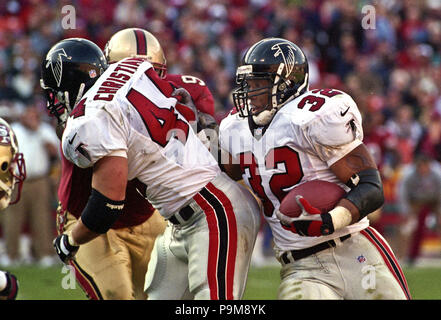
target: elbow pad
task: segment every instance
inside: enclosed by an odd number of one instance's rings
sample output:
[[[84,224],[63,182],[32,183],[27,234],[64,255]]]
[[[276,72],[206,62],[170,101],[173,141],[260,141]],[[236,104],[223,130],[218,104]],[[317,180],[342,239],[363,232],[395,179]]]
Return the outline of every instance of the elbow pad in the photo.
[[[96,233],[102,234],[106,233],[121,215],[123,211],[125,201],[115,201],[108,198],[93,188],[90,196],[86,206],[82,213],[81,218],[82,222],[87,228]]]
[[[347,184],[352,189],[346,194],[345,198],[353,203],[358,208],[360,216],[360,220],[383,205],[384,201],[383,187],[379,171],[376,169],[366,169],[354,175]]]

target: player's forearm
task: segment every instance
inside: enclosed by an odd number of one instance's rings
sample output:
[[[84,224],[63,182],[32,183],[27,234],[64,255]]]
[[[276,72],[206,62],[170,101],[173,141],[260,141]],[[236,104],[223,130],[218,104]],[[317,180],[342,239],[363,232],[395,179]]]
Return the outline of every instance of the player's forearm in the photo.
[[[80,245],[88,242],[94,239],[100,235],[101,234],[92,231],[84,225],[84,224],[80,218],[72,230],[71,235],[72,241],[71,245]]]

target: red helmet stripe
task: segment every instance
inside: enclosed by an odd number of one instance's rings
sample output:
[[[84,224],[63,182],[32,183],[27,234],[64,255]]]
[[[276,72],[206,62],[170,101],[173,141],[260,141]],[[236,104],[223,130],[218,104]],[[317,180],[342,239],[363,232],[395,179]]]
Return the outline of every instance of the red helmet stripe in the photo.
[[[140,55],[146,55],[147,53],[147,46],[145,34],[140,30],[136,29],[134,30],[137,46],[137,54]]]

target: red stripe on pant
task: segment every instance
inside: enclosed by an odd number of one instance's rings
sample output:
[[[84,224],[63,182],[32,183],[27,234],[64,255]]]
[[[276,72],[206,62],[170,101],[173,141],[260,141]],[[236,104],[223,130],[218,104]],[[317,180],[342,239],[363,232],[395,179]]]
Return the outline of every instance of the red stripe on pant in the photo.
[[[375,229],[369,227],[359,232],[368,239],[375,246],[385,262],[391,272],[399,284],[403,291],[407,299],[411,299],[410,291],[409,290],[406,279],[403,272],[394,255],[391,249],[378,234]]]
[[[219,250],[219,231],[217,227],[218,225],[217,219],[214,210],[210,205],[203,197],[198,194],[195,194],[194,198],[196,202],[203,210],[206,216],[208,226],[209,230],[209,239],[208,262],[207,271],[208,283],[210,290],[210,300],[219,300],[218,291],[218,281],[216,276],[217,274],[217,265]]]
[[[225,209],[227,216],[228,222],[229,248],[228,252],[226,286],[227,288],[231,288],[231,290],[227,290],[227,299],[231,300],[234,299],[233,291],[234,287],[234,281],[235,267],[237,252],[237,224],[236,219],[231,201],[228,198],[223,192],[216,188],[210,182],[206,187],[209,191],[213,193],[223,205]]]
[[[93,281],[93,280],[85,271],[81,269],[77,263],[73,260],[70,260],[69,263],[75,270],[75,276],[78,282],[88,297],[92,300],[103,300],[101,294]]]
[[[207,273],[208,283],[210,290],[210,299],[214,300],[223,299],[234,300],[234,281],[235,267],[237,248],[237,225],[232,205],[227,196],[220,190],[216,188],[213,184],[209,183],[205,188],[218,202],[222,207],[221,211],[226,217],[218,217],[216,211],[221,208],[212,206],[216,204],[211,203],[203,196],[199,193],[194,196],[195,201],[202,209],[205,213],[209,230],[209,247]],[[218,277],[219,263],[221,262],[225,264],[225,283],[221,283]],[[220,246],[221,240],[227,240],[228,248],[225,248],[227,253],[226,257],[220,257]],[[227,234],[221,231],[219,222],[219,218],[225,218],[227,222]],[[225,287],[225,297],[219,296],[220,287]]]

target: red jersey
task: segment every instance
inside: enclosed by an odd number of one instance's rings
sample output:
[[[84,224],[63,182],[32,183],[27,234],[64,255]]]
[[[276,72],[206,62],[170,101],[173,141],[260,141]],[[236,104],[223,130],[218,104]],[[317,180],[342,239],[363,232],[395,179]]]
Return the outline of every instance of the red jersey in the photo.
[[[65,158],[62,152],[61,161],[62,165],[61,170],[61,176],[58,191],[58,197],[63,209],[68,211],[77,218],[79,218],[87,203],[91,192],[92,168],[83,169],[76,166]],[[111,228],[115,229],[139,225],[148,219],[154,211],[153,207],[144,197],[146,185],[135,179],[128,182],[126,192],[126,198],[123,213]],[[214,100],[210,91],[203,81],[193,76],[167,74],[166,80],[173,83],[177,87],[184,87],[190,94],[196,107],[199,111],[214,115]]]
[[[87,203],[91,192],[92,172],[92,168],[83,169],[76,166],[68,160],[62,154],[61,165],[61,177],[58,189],[58,197],[63,209],[68,211],[77,218],[79,218]],[[116,229],[138,225],[147,220],[153,214],[154,209],[150,203],[141,195],[145,193],[146,186],[138,180],[135,179],[128,182],[126,190],[126,200],[122,215],[114,224],[111,228]]]
[[[190,94],[197,109],[202,112],[206,113],[214,117],[214,99],[210,91],[206,85],[204,81],[196,77],[188,75],[166,74],[165,80],[173,83],[177,87],[182,87],[186,89]]]

